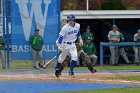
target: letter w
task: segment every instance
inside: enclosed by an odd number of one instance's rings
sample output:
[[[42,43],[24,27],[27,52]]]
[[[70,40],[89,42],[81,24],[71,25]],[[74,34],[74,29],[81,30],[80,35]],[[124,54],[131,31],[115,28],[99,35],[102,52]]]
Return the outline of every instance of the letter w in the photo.
[[[31,6],[31,11],[29,12],[27,5],[29,2],[29,0],[16,0],[17,5],[18,3],[19,9],[20,14],[23,27],[25,38],[27,42],[29,39],[30,34],[31,30],[31,29],[33,18],[34,16],[36,24],[40,24],[38,25],[41,26],[40,31],[40,35],[43,36],[44,34],[45,27],[47,15],[48,9],[48,7],[51,2],[51,0],[44,0],[45,8],[44,16],[43,14],[42,7],[41,9],[42,0],[30,0],[30,6],[31,4],[30,8]]]

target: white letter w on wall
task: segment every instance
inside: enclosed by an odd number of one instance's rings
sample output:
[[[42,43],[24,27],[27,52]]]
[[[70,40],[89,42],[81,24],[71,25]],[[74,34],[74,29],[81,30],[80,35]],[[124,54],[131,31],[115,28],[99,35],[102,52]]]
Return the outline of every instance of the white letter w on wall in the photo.
[[[48,7],[51,2],[51,0],[16,0],[16,2],[18,5],[20,14],[23,27],[24,33],[24,35],[27,42],[29,39],[30,34],[31,30],[32,22],[33,22],[33,18],[35,18],[35,21],[38,28],[39,26],[40,31],[40,35],[43,36],[44,34],[45,27],[47,15],[48,9]],[[43,11],[42,4],[46,5],[45,6],[45,8]]]

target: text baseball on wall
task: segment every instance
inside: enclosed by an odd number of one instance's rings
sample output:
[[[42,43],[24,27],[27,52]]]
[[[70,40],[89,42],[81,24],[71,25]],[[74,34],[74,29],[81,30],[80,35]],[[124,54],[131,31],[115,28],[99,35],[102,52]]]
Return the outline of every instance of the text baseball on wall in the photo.
[[[11,32],[12,50],[12,59],[30,59],[32,58],[30,46],[30,38],[33,34],[34,35],[36,27],[37,29],[38,27],[40,31],[39,32],[40,34],[43,38],[44,43],[43,50],[43,57],[46,59],[51,58],[57,54],[57,48],[55,44],[55,40],[56,41],[60,23],[59,22],[59,14],[60,16],[59,5],[60,4],[59,0],[12,0],[11,5],[11,28],[12,34]]]

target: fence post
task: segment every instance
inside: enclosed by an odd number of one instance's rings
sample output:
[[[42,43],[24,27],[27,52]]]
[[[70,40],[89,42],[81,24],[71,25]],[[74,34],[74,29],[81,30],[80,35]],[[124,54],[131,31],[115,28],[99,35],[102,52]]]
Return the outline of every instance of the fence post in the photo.
[[[100,44],[100,65],[103,66],[103,50],[102,41]]]
[[[6,0],[6,32],[7,36],[6,41],[7,39],[6,43],[7,41],[7,68],[10,69],[10,65],[9,54],[9,32],[8,19],[8,0]]]
[[[5,32],[5,0],[2,0],[2,13],[3,25],[3,36],[6,41]],[[4,48],[4,69],[7,69],[7,64],[6,57],[7,59],[6,54],[6,50]]]

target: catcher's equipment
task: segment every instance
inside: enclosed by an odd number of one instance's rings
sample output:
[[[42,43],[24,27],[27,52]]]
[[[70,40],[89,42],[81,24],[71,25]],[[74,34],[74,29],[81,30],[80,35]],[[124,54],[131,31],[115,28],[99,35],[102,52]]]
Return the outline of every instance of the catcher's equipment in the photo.
[[[82,50],[82,44],[80,44],[80,40],[81,40],[82,43],[82,40],[81,39],[77,38],[77,40],[75,42],[76,47],[78,52]]]
[[[65,59],[61,65],[60,66],[60,67],[59,69],[60,75],[63,70],[67,65],[70,61],[71,59],[70,55],[67,55]]]
[[[67,55],[64,61],[63,60],[63,64],[62,62],[59,68],[60,69],[55,69],[55,76],[58,78],[61,74],[61,73],[68,63],[68,61],[69,63],[71,59],[70,55]]]
[[[96,72],[92,65],[92,63],[88,55],[83,51],[82,51],[80,55],[80,56],[82,59],[86,64],[86,65],[91,72],[92,73]]]
[[[88,68],[91,72],[92,73],[96,72],[98,71],[94,68],[93,67],[91,63],[88,63],[86,64]]]

